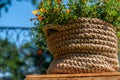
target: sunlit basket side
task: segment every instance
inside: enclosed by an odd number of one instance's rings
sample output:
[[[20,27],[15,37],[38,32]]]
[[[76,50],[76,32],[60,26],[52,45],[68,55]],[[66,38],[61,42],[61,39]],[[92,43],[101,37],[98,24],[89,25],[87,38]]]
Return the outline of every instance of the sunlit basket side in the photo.
[[[69,23],[65,25],[54,25],[50,24],[45,26],[44,28],[44,32],[46,36],[47,40],[47,44],[49,49],[54,56],[54,59],[51,64],[47,71],[47,73],[83,73],[102,72],[112,72],[117,71],[119,67],[117,53],[117,43],[118,43],[115,29],[114,28],[112,25],[102,20],[94,18],[79,18],[73,22]]]

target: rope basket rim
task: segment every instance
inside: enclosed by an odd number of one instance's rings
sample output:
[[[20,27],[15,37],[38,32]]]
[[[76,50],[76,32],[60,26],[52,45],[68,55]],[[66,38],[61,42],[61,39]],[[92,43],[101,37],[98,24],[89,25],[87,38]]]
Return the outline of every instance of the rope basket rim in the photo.
[[[71,29],[71,27],[68,27],[69,25],[77,23],[83,23],[83,24],[87,22],[89,24],[95,24],[104,25],[107,27],[105,28],[109,27],[113,28],[112,29],[116,31],[116,28],[111,24],[101,19],[95,18],[84,17],[80,17],[71,22],[69,22],[66,24],[61,25],[51,24],[46,24],[43,29],[44,33],[47,34],[47,30],[52,29],[54,29],[58,31],[62,31]]]

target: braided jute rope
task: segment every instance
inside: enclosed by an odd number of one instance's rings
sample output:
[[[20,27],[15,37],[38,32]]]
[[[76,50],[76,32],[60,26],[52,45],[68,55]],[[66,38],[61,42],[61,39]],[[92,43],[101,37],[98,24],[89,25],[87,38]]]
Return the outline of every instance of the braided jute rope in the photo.
[[[54,59],[51,64],[48,70],[47,69],[47,73],[91,73],[106,72],[112,72],[118,70],[119,67],[117,58],[112,58],[100,55],[95,54],[83,53],[73,53],[64,55],[54,58]]]
[[[54,59],[51,64],[47,71],[47,73],[79,73],[98,72],[106,72],[117,71],[119,67],[117,53],[117,45],[118,41],[117,40],[116,31],[114,27],[110,24],[106,22],[99,19],[93,18],[79,18],[74,21],[75,22],[70,22],[64,25],[56,25],[50,24],[45,26],[44,28],[44,32],[46,36],[47,40],[47,44],[49,49],[54,56]]]

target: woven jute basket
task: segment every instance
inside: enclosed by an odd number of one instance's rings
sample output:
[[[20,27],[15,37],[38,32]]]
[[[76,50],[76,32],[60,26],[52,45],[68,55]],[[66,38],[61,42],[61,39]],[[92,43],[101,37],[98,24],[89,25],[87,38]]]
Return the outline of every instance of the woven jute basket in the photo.
[[[46,36],[47,40],[47,44],[50,51],[54,56],[54,59],[50,65],[50,66],[47,71],[47,73],[85,73],[104,72],[113,72],[118,70],[119,69],[119,65],[117,53],[117,45],[118,41],[117,40],[116,31],[114,27],[110,24],[102,20],[94,18],[79,18],[75,20],[73,21],[75,22],[68,22],[67,24],[63,25],[56,25],[50,24],[45,26],[44,28],[44,32]]]

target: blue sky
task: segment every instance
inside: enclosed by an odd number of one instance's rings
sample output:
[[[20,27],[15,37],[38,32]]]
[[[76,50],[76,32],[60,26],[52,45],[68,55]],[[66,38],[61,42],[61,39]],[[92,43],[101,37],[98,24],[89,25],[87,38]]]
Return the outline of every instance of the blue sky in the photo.
[[[25,0],[19,1],[15,0],[11,0],[12,2],[12,4],[9,8],[9,10],[6,14],[4,10],[2,10],[2,16],[0,18],[0,26],[4,26],[17,27],[15,26],[20,27],[33,27],[34,26],[33,23],[34,22],[32,22],[28,19],[36,17],[32,14],[32,10],[36,9],[36,6],[32,5],[31,0]],[[65,4],[67,1],[68,0],[65,0]],[[37,0],[38,2],[41,0]]]
[[[32,22],[28,19],[36,17],[32,14],[32,10],[36,9],[36,6],[32,5],[31,0],[25,0],[19,1],[15,0],[11,0],[12,2],[12,4],[9,8],[9,10],[6,14],[4,10],[2,10],[2,16],[0,18],[0,26],[17,27],[15,26],[20,27],[33,27],[34,26],[33,23],[34,22]],[[68,0],[65,0],[65,4],[67,1]],[[41,0],[37,0],[38,2]]]
[[[31,11],[37,8],[33,5],[32,4],[30,0],[24,1],[22,1],[12,0],[12,4],[9,8],[9,10],[6,14],[3,8],[2,12],[2,16],[0,18],[0,26],[9,26],[12,27],[10,26],[15,27],[17,26],[18,27],[33,27],[33,23],[28,19],[35,17],[31,12],[33,12]]]
[[[33,12],[31,11],[36,9],[36,6],[34,5],[32,5],[31,0],[25,0],[19,1],[15,0],[11,0],[12,2],[12,4],[9,8],[9,10],[6,14],[3,8],[2,13],[2,14],[0,18],[0,27],[5,27],[3,26],[8,27],[34,27],[34,22],[32,22],[31,23],[30,18],[34,18],[35,16],[31,13]],[[16,38],[15,34],[14,36],[10,37],[10,40],[8,41],[15,42]],[[0,33],[0,38],[6,39],[4,38],[6,38],[5,34],[6,36],[5,31],[4,33]],[[20,36],[20,41],[19,42],[23,40],[25,38],[26,39],[27,38],[27,40],[31,40],[29,38],[22,36],[24,35]],[[68,0],[64,0],[66,4],[67,1]],[[35,0],[39,2],[41,0]],[[11,33],[10,30],[9,32]]]

